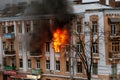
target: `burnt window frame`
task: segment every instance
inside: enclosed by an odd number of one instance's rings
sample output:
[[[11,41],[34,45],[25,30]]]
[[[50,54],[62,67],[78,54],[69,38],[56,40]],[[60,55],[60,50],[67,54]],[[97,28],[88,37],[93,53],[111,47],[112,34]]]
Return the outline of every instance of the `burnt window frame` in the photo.
[[[50,42],[46,42],[46,52],[50,52]]]

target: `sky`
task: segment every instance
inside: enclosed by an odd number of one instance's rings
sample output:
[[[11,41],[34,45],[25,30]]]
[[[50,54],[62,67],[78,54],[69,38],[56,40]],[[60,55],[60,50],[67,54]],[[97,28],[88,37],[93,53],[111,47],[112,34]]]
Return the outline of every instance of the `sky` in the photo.
[[[0,0],[0,9],[4,8],[4,7],[6,3],[15,3],[13,2],[17,3],[15,2],[25,1],[29,2],[31,0]],[[83,0],[83,2],[89,2],[98,1],[100,0]],[[116,1],[120,1],[120,0],[116,0]],[[70,0],[72,1],[74,0]],[[33,0],[33,1],[34,1],[35,0]]]

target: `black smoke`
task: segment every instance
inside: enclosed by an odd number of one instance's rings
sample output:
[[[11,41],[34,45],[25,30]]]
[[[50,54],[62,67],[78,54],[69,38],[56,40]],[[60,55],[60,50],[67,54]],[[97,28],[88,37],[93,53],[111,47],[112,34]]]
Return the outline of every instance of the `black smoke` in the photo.
[[[38,15],[43,16],[42,20],[41,18],[40,21],[36,23],[36,26],[34,26],[34,29],[32,33],[31,34],[30,47],[32,48],[30,48],[34,53],[34,51],[41,52],[43,44],[47,41],[52,40],[52,35],[54,31],[58,28],[62,28],[61,29],[65,28],[69,31],[70,29],[69,24],[73,18],[75,16],[71,13],[73,12],[72,7],[69,3],[69,1],[65,0],[41,0],[37,2],[32,2],[27,8],[24,13],[24,15],[30,16],[34,16]],[[49,18],[53,19],[52,20],[52,24],[50,24]],[[48,16],[48,18],[45,17]]]

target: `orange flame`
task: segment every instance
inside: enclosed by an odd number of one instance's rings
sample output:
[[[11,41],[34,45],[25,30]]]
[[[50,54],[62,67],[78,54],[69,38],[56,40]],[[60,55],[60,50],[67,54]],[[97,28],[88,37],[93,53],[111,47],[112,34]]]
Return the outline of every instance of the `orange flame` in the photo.
[[[61,45],[66,43],[67,37],[67,30],[62,30],[58,29],[54,32],[53,37],[53,45],[55,52],[60,52],[60,49]]]

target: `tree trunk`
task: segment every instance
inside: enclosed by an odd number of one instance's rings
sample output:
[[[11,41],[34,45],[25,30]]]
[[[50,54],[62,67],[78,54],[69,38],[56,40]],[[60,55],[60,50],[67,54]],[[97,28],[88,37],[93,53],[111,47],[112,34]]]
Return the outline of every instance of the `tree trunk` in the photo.
[[[87,75],[87,79],[90,80],[91,80],[91,72],[88,72]]]

